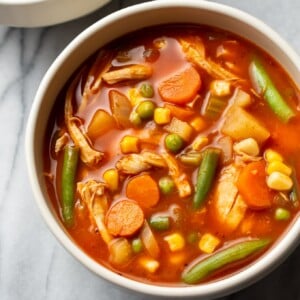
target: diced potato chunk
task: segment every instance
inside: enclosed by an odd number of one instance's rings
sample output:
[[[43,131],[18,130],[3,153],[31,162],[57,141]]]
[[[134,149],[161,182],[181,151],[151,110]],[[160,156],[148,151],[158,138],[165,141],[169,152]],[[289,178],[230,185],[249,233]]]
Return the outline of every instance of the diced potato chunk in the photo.
[[[109,258],[111,263],[115,265],[121,265],[125,264],[129,261],[132,256],[132,250],[131,245],[126,238],[116,238],[111,241],[109,245],[110,258]]]
[[[90,138],[93,139],[104,134],[108,131],[116,127],[116,123],[114,118],[109,113],[101,109],[96,111],[88,127],[88,131],[87,133]]]
[[[268,139],[271,133],[262,125],[250,114],[243,109],[237,106],[233,106],[227,113],[226,116],[225,121],[221,129],[222,133],[231,137],[235,140],[240,140],[248,138],[254,138],[258,143],[262,143]]]
[[[185,241],[182,235],[178,233],[175,233],[168,235],[164,237],[164,239],[168,244],[171,251],[173,252],[181,250],[185,247]]]
[[[209,254],[215,251],[216,247],[220,244],[220,239],[213,235],[209,233],[205,233],[201,238],[199,242],[199,248],[201,251],[206,253]]]
[[[247,93],[240,89],[237,89],[233,97],[234,97],[233,100],[235,105],[239,106],[244,108],[249,106],[252,102],[252,100],[251,96]]]
[[[164,127],[166,131],[171,132],[169,133],[174,133],[178,134],[181,138],[188,142],[191,138],[193,133],[193,128],[186,122],[180,120],[174,117],[173,117],[170,123]]]
[[[145,269],[149,272],[154,274],[159,267],[159,265],[160,265],[158,261],[153,259],[153,258],[142,256],[144,257],[140,257],[139,262],[142,266]]]
[[[154,110],[154,120],[156,124],[161,125],[168,124],[171,120],[171,113],[170,109],[166,108],[159,107]]]
[[[134,136],[124,136],[120,143],[120,147],[123,154],[134,153],[138,153],[139,151],[139,138],[138,138]]]

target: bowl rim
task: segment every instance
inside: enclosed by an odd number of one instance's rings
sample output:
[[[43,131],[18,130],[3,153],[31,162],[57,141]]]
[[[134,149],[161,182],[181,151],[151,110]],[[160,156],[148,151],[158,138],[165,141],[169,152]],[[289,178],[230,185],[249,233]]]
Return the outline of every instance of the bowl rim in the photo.
[[[43,217],[51,231],[64,247],[80,262],[96,274],[105,279],[119,286],[145,294],[167,297],[190,297],[195,296],[208,298],[213,297],[222,296],[241,289],[253,283],[270,272],[282,262],[294,249],[298,245],[300,238],[300,219],[298,218],[286,233],[272,249],[268,251],[255,263],[250,265],[242,270],[220,280],[193,286],[168,286],[146,283],[138,281],[125,277],[119,275],[95,261],[81,250],[67,235],[63,229],[58,223],[47,204],[47,200],[43,197],[43,193],[37,179],[40,175],[37,172],[34,154],[34,135],[36,124],[38,114],[41,108],[44,94],[49,84],[60,67],[61,63],[89,37],[93,35],[99,28],[114,23],[116,19],[122,19],[134,14],[143,12],[145,10],[156,8],[162,8],[167,9],[170,5],[173,7],[187,7],[208,10],[224,14],[237,21],[245,23],[258,30],[276,43],[278,47],[284,50],[286,54],[300,71],[300,60],[298,56],[285,40],[278,35],[274,30],[257,18],[243,11],[224,4],[199,0],[186,0],[182,3],[175,3],[170,0],[158,0],[160,1],[147,2],[138,4],[122,9],[107,16],[90,26],[69,43],[52,64],[44,76],[37,91],[30,113],[27,124],[25,142],[27,168],[31,186],[35,200]]]

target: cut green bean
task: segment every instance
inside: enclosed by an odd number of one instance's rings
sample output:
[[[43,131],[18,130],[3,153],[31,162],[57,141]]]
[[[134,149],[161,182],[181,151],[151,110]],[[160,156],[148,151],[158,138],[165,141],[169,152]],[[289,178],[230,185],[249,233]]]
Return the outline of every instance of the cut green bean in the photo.
[[[258,90],[259,93],[262,94],[269,106],[282,122],[287,123],[291,118],[295,116],[294,112],[288,105],[282,97],[269,76],[262,64],[256,57],[250,64],[250,71],[251,79],[254,85]]]
[[[265,248],[270,243],[270,239],[257,239],[253,240],[249,240],[238,243],[217,252],[203,259],[190,269],[185,270],[182,275],[182,279],[184,283],[190,284],[194,284],[199,282],[203,280],[210,275],[221,268],[230,264],[238,262],[252,255]]]
[[[61,194],[62,196],[62,204],[61,202],[62,210],[62,215],[64,222],[70,227],[73,223],[74,215],[73,217],[75,190],[75,179],[78,160],[79,154],[79,149],[73,146],[67,145],[64,149],[64,154],[62,172],[62,182],[61,186],[62,190]]]
[[[196,152],[188,152],[183,154],[179,156],[179,160],[184,164],[190,166],[196,166],[196,167],[200,165],[202,158],[202,154],[199,152],[198,152],[194,151]]]
[[[197,209],[201,207],[205,200],[211,188],[216,172],[220,155],[222,150],[214,148],[207,148],[204,153],[201,164],[198,170],[197,183],[196,182],[195,193],[193,199],[193,207]]]
[[[170,224],[169,219],[169,217],[165,216],[152,216],[149,223],[151,227],[152,228],[160,231],[169,229]]]

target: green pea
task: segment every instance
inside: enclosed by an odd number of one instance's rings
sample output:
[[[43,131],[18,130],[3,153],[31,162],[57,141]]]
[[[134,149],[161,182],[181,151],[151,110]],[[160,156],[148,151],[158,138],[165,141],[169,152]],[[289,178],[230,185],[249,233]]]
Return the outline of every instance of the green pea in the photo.
[[[284,221],[289,219],[290,217],[290,213],[287,209],[281,208],[277,208],[275,211],[275,219],[279,221]]]
[[[167,216],[152,216],[149,223],[152,228],[159,231],[165,230],[169,229],[170,224],[169,219]]]
[[[197,242],[198,240],[198,233],[196,232],[192,232],[188,234],[187,239],[188,243],[193,244]]]
[[[140,94],[144,97],[148,98],[152,98],[154,94],[154,91],[152,85],[148,83],[143,83],[140,87]]]
[[[132,249],[134,253],[140,253],[142,251],[143,247],[143,246],[142,242],[140,238],[135,238],[137,239],[133,239],[132,242]]]
[[[167,176],[165,177],[160,178],[158,183],[160,190],[164,195],[168,195],[168,194],[172,193],[175,187],[174,181],[169,177]]]
[[[174,153],[178,153],[183,147],[184,146],[184,142],[182,138],[177,134],[173,133],[169,134],[165,137],[165,145],[167,149]]]
[[[136,109],[136,111],[139,116],[142,120],[148,120],[152,118],[154,113],[155,105],[152,101],[147,100],[140,103]]]
[[[133,111],[130,115],[129,120],[130,118],[130,121],[133,125],[138,127],[139,126],[142,124],[142,121],[140,117],[136,111]]]

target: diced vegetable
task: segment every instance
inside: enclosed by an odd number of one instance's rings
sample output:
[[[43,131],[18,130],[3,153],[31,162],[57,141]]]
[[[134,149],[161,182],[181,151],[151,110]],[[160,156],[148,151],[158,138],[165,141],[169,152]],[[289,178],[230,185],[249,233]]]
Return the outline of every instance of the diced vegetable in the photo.
[[[281,208],[277,208],[275,211],[275,219],[278,221],[285,221],[290,219],[291,215],[291,214],[287,209]]]
[[[200,151],[207,145],[209,141],[208,137],[204,136],[197,136],[193,142],[192,143],[192,149],[196,151]]]
[[[140,233],[141,239],[145,248],[152,257],[156,259],[159,257],[160,253],[160,249],[155,237],[151,229],[146,220],[145,221]]]
[[[205,102],[202,108],[202,112],[201,110],[202,115],[206,118],[213,119],[213,120],[218,118],[222,113],[226,107],[228,103],[227,99],[225,99],[221,97],[213,96],[212,94],[208,94],[205,100]]]
[[[191,166],[196,166],[196,167],[200,165],[202,158],[202,154],[200,152],[194,151],[189,151],[191,152],[184,153],[179,156],[179,159],[183,164]]]
[[[152,216],[150,219],[149,223],[151,228],[156,230],[161,231],[169,229],[170,225],[170,221],[168,216]]]
[[[223,80],[213,80],[210,85],[210,91],[212,95],[213,96],[222,97],[227,96],[231,94],[231,84],[229,81]]]
[[[156,182],[150,175],[146,174],[142,174],[132,178],[128,183],[126,189],[126,193],[127,197],[136,201],[143,207],[149,208],[155,206],[158,202],[160,197],[159,193],[159,189],[157,184]]]
[[[164,239],[167,242],[170,249],[173,252],[182,250],[185,246],[185,240],[181,234],[179,233],[172,233],[172,234],[165,236]]]
[[[135,126],[137,127],[142,125],[142,120],[139,115],[138,115],[136,111],[132,111],[129,118],[131,123]]]
[[[260,151],[259,146],[255,139],[251,138],[246,138],[248,139],[244,139],[234,144],[233,149],[237,154],[244,155],[255,156],[253,157],[258,156]]]
[[[203,130],[206,126],[206,123],[204,119],[199,116],[194,118],[190,121],[190,124],[194,129],[195,130],[199,132]]]
[[[139,253],[143,250],[143,246],[142,242],[140,238],[136,238],[134,239],[133,239],[131,244],[133,252],[137,254],[138,253]]]
[[[193,207],[197,209],[201,207],[209,192],[212,186],[215,176],[221,151],[221,150],[214,148],[209,148],[205,150],[201,164],[198,170],[197,180],[194,197],[193,198]]]
[[[164,101],[177,104],[185,104],[193,100],[197,94],[197,93],[201,86],[201,79],[199,74],[195,68],[191,66],[188,68],[173,75],[160,83],[158,89],[160,95]]]
[[[219,140],[218,138],[217,144],[218,148],[222,149],[222,158],[221,162],[225,165],[231,163],[233,160],[233,141],[231,137],[229,136],[222,136]]]
[[[183,121],[188,121],[191,117],[195,115],[195,112],[191,109],[187,107],[179,107],[181,106],[166,103],[164,106],[166,108],[170,110],[172,116]]]
[[[78,161],[79,153],[79,149],[73,146],[67,145],[64,149],[64,155],[62,171],[61,195],[62,199],[61,208],[62,206],[62,215],[64,223],[68,226],[72,226],[74,221],[74,212],[75,190],[75,180]]]
[[[151,273],[155,273],[159,267],[160,265],[158,261],[153,259],[149,257],[144,257],[144,256],[139,259],[139,262],[143,267],[145,269],[149,272]]]
[[[148,120],[153,118],[154,113],[155,105],[152,101],[148,100],[142,102],[137,106],[136,111],[137,113],[142,120]]]
[[[270,162],[267,166],[266,171],[268,175],[272,175],[270,174],[277,171],[288,176],[291,176],[292,172],[292,169],[288,166],[282,162],[278,161],[272,161],[274,162]]]
[[[262,250],[268,246],[271,240],[268,239],[252,239],[254,240],[249,240],[238,243],[231,246],[223,249],[207,257],[206,257],[191,268],[187,268],[182,275],[182,279],[185,283],[190,284],[194,284],[201,281],[218,270],[230,264],[238,262]]]
[[[166,135],[165,140],[165,145],[167,149],[168,150],[174,153],[178,153],[183,147],[184,146],[184,142],[182,138],[177,134],[176,133],[173,133]]]
[[[171,120],[171,111],[167,108],[163,108],[159,107],[154,110],[154,119],[155,123],[159,125],[163,125],[168,124]]]
[[[120,143],[120,147],[123,154],[134,153],[138,153],[139,151],[139,138],[135,136],[124,136],[121,141]]]
[[[108,186],[111,191],[116,191],[118,189],[119,185],[119,175],[117,170],[115,169],[107,169],[103,174],[103,178],[105,182]]]
[[[242,140],[248,138],[252,138],[256,140],[260,144],[267,140],[270,136],[270,132],[262,125],[250,114],[243,109],[237,106],[235,106],[227,111],[225,121],[221,129],[222,133],[231,137],[235,140]]]
[[[280,172],[275,171],[268,176],[267,181],[267,186],[271,189],[278,191],[287,191],[291,190],[293,186],[293,182],[291,178],[288,176]]]
[[[258,93],[262,94],[262,95],[272,110],[279,118],[284,123],[288,122],[291,118],[295,116],[294,112],[288,105],[282,97],[278,91],[264,67],[260,61],[256,58],[251,62],[250,67],[250,71],[251,79],[255,88]]]
[[[108,230],[111,235],[115,236],[129,236],[133,234],[143,226],[144,220],[144,215],[143,211],[137,203],[131,200],[124,199],[126,200],[121,200],[112,205],[108,211],[106,215],[105,222]]]
[[[199,242],[199,248],[201,251],[209,254],[215,251],[215,250],[220,243],[221,242],[220,239],[213,235],[209,233],[205,233],[201,238]]]
[[[93,139],[106,133],[110,130],[116,128],[116,122],[114,118],[107,112],[103,110],[99,109],[95,113],[88,127],[88,129],[87,133],[90,138]]]
[[[243,108],[245,108],[249,106],[252,102],[252,99],[250,95],[244,91],[238,88],[237,88],[233,96],[233,102],[234,104]]]
[[[109,259],[111,263],[118,266],[119,265],[123,265],[127,263],[128,263],[132,256],[132,251],[131,246],[127,239],[125,238],[116,238],[111,241],[109,245],[109,249],[110,255]]]
[[[152,85],[148,83],[143,83],[140,87],[140,89],[139,90],[141,95],[146,98],[152,98],[154,95],[154,91]]]
[[[117,122],[120,127],[124,128],[131,127],[130,116],[132,108],[131,104],[127,97],[123,94],[116,90],[110,90],[109,95],[110,107],[113,115]]]
[[[172,133],[178,134],[181,138],[187,142],[191,139],[193,132],[193,128],[186,122],[180,120],[174,117],[173,117],[169,125],[164,126],[164,128],[167,132]]]
[[[263,160],[256,162],[252,162],[248,164],[242,169],[238,178],[237,185],[238,189],[240,193],[247,205],[253,209],[263,209],[271,207],[274,195],[270,190],[266,182],[266,172],[265,170],[266,166]]]
[[[169,176],[165,176],[161,178],[160,178],[158,183],[160,191],[165,195],[169,195],[170,194],[174,191],[175,187],[174,181]]]

